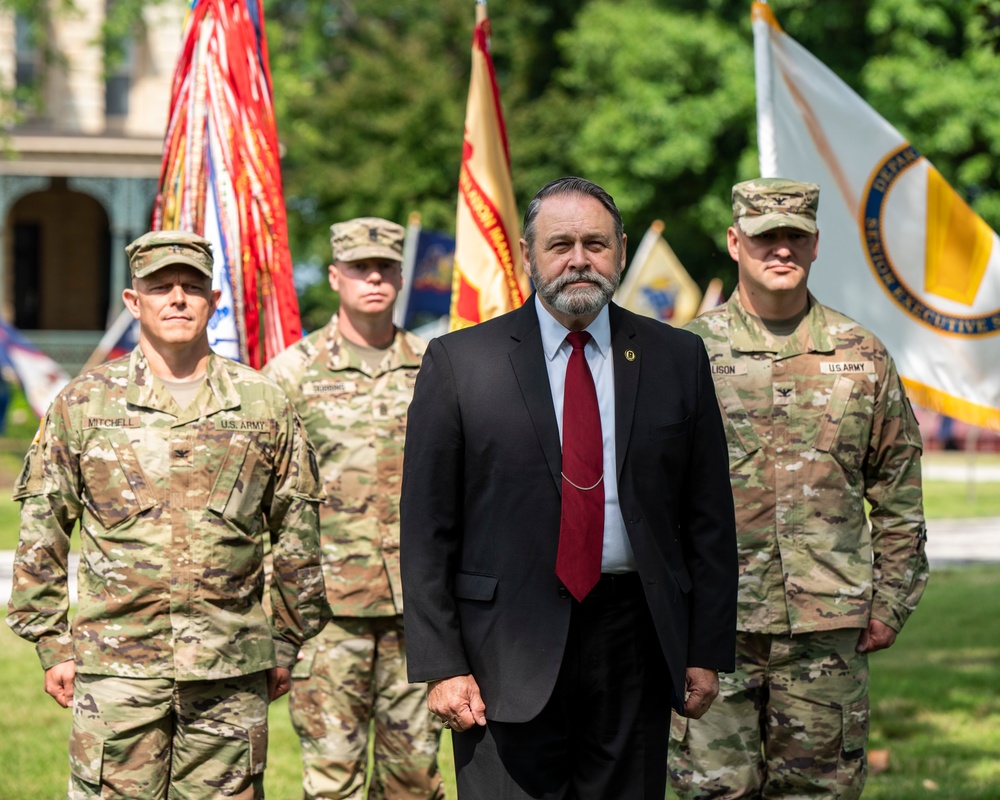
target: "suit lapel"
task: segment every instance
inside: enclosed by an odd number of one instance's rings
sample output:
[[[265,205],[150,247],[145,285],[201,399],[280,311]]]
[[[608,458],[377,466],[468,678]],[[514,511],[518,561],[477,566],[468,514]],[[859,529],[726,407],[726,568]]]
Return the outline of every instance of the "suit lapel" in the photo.
[[[635,331],[627,315],[616,304],[610,303],[609,311],[615,386],[616,478],[620,479],[627,452],[634,414],[641,363],[641,351]]]
[[[514,345],[509,355],[514,372],[535,432],[556,486],[561,489],[561,446],[545,361],[533,294],[518,311],[511,337]]]

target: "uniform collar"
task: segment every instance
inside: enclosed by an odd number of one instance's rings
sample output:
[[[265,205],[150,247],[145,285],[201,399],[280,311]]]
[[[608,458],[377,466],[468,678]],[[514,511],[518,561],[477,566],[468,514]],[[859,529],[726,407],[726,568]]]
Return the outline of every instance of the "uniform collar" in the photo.
[[[810,352],[831,352],[835,349],[828,330],[825,314],[822,307],[811,293],[808,294],[810,306],[807,314],[800,322],[795,331],[782,342],[778,340],[756,322],[742,304],[737,290],[732,293],[728,303],[730,340],[734,350],[740,352],[769,352],[777,354],[777,358],[786,358]]]
[[[206,380],[194,403],[189,408],[198,408],[198,413],[183,414],[165,385],[152,374],[140,344],[133,349],[130,357],[129,372],[130,377],[126,393],[127,402],[132,405],[162,411],[178,417],[177,424],[182,424],[202,416],[207,416],[220,411],[238,407],[242,401],[227,367],[227,360],[213,353],[209,355],[206,371]]]
[[[344,338],[338,326],[338,316],[334,315],[323,331],[323,336],[318,348],[320,359],[325,358],[329,369],[335,371],[352,369],[368,375],[368,368],[349,347],[344,346]],[[387,349],[384,356],[375,373],[368,377],[376,377],[387,372],[402,368],[418,368],[421,359],[411,341],[411,334],[397,327],[392,344]]]

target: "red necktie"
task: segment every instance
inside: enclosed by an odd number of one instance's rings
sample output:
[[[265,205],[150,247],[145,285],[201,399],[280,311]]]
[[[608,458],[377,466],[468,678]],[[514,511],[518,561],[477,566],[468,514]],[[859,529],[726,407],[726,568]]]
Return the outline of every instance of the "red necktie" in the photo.
[[[599,580],[603,542],[604,520],[603,444],[600,414],[594,381],[583,349],[592,336],[584,331],[568,333],[566,339],[572,347],[565,378],[562,435],[562,491],[560,532],[556,565],[556,575],[575,598],[581,602]]]

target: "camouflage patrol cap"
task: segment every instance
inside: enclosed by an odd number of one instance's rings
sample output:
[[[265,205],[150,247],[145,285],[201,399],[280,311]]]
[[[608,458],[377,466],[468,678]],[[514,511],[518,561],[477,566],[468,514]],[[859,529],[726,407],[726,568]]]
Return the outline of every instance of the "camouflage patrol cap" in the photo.
[[[331,225],[331,242],[334,261],[357,261],[369,258],[382,258],[401,262],[405,231],[402,226],[384,219],[372,217],[363,217]]]
[[[162,230],[145,233],[126,247],[132,278],[143,278],[164,267],[176,264],[190,265],[209,278],[213,275],[213,259],[211,242],[196,234],[187,231],[173,230]]]
[[[817,232],[816,216],[818,207],[819,185],[780,178],[759,178],[735,184],[732,191],[733,220],[747,235],[755,236],[771,230],[783,227],[791,228],[813,234]]]

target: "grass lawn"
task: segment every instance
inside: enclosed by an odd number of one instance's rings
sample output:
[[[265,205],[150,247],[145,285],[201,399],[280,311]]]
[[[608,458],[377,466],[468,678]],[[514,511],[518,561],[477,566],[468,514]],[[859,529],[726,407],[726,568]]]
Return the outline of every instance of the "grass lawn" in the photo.
[[[873,723],[870,748],[889,751],[890,765],[886,772],[869,778],[864,800],[895,800],[926,797],[938,800],[994,800],[1000,796],[1000,596],[1000,564],[935,571],[921,606],[893,648],[872,658]],[[68,774],[66,748],[71,712],[58,707],[42,690],[42,672],[31,645],[19,640],[0,624],[0,720],[5,720],[0,740],[0,800],[56,800],[64,797]],[[286,697],[272,706],[269,760],[265,781],[267,796],[273,800],[297,800],[302,796],[298,742],[289,720]],[[1000,515],[1000,483],[924,482],[926,515],[931,519]],[[8,439],[0,439],[0,551],[16,548],[19,509],[9,494],[34,428],[34,420],[19,418]],[[455,800],[450,737],[446,731],[439,764],[447,783],[447,800]],[[967,455],[937,453],[927,457],[967,465]],[[1000,455],[976,455],[976,464],[1000,466]]]
[[[15,637],[3,623],[0,628],[0,683],[5,689],[0,695],[0,720],[5,720],[0,735],[0,800],[64,800],[68,779],[67,744],[71,721],[71,711],[59,707],[42,689],[43,674],[32,645]],[[300,755],[297,737],[291,726],[286,696],[271,706],[268,763],[265,779],[266,796],[274,800],[298,800],[302,796]],[[448,800],[455,800],[452,776],[453,770],[449,739],[442,749],[441,768],[448,781]]]
[[[869,778],[865,800],[895,800],[927,797],[936,800],[996,800],[1000,783],[1000,642],[1000,566],[990,565],[935,572],[921,605],[893,648],[872,658],[873,727],[870,747],[890,752],[889,771]],[[5,720],[0,745],[0,800],[55,800],[64,797],[67,778],[66,749],[70,715],[42,692],[42,673],[31,646],[2,629],[0,639],[0,719]],[[273,705],[268,769],[266,775],[267,796],[275,800],[297,800],[301,795],[297,741],[288,719],[286,700]],[[448,780],[453,775],[449,747],[442,752],[442,772]],[[451,786],[448,800],[455,800]]]

